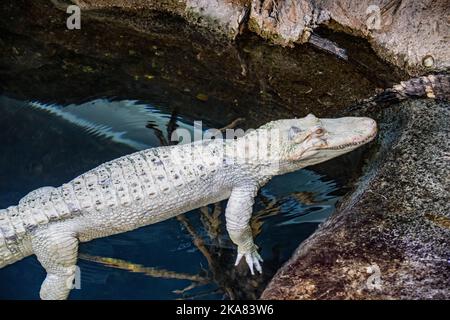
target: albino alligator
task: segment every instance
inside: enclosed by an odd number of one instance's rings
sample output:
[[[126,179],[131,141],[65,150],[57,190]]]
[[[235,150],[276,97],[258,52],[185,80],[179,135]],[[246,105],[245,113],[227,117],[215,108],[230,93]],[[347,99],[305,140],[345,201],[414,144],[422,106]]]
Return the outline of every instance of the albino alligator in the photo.
[[[344,154],[372,140],[376,136],[377,128],[374,120],[362,117],[347,117],[335,119],[319,119],[310,114],[306,118],[273,121],[235,140],[206,140],[189,144],[148,149],[125,156],[103,164],[59,187],[44,187],[33,191],[20,200],[19,204],[0,211],[0,268],[15,262],[34,253],[48,273],[40,289],[41,299],[65,299],[69,294],[75,274],[78,248],[78,243],[131,230],[161,221],[193,209],[229,198],[225,214],[227,230],[238,251],[236,265],[244,257],[253,275],[255,269],[261,273],[261,258],[254,243],[249,223],[251,217],[254,198],[258,190],[274,176],[297,170]]]
[[[249,224],[254,198],[259,188],[273,176],[289,172],[324,161],[350,151],[374,138],[377,130],[375,121],[368,118],[319,119],[311,115],[301,119],[273,121],[236,140],[205,140],[189,144],[146,149],[103,164],[58,187],[44,187],[33,191],[20,200],[19,204],[0,211],[0,268],[34,253],[47,272],[47,276],[42,285],[40,295],[42,299],[63,299],[68,296],[74,275],[79,243],[131,230],[167,219],[190,210],[229,198],[225,214],[227,231],[238,248],[237,264],[244,256],[252,273],[254,268],[261,272],[260,257],[254,244]]]

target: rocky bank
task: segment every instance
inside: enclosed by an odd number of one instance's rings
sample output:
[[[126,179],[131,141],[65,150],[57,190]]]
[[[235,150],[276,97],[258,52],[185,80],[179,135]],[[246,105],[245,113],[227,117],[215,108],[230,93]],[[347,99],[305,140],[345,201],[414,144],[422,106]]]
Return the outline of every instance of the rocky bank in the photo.
[[[68,78],[77,83],[84,94],[93,88],[92,95],[128,95],[131,91],[137,97],[147,98],[149,86],[161,96],[176,95],[181,102],[177,109],[195,103],[202,107],[189,109],[194,120],[200,116],[194,110],[222,105],[224,125],[238,116],[247,117],[249,125],[258,125],[270,118],[296,115],[301,104],[303,112],[315,112],[318,116],[344,114],[343,109],[355,101],[373,94],[376,87],[385,87],[404,76],[396,68],[384,69],[377,63],[358,58],[365,50],[357,48],[352,51],[353,62],[330,63],[326,56],[317,54],[313,60],[302,44],[307,43],[320,26],[366,38],[379,56],[412,75],[446,70],[450,66],[448,5],[446,1],[391,1],[271,0],[163,0],[85,0],[37,2],[30,6],[23,0],[2,2],[0,50],[4,56],[0,71],[0,85],[20,97],[68,103],[79,96],[78,91],[59,85]],[[377,140],[370,148],[362,176],[331,217],[306,241],[299,247],[293,256],[276,275],[262,295],[262,299],[450,299],[450,144],[450,103],[427,100],[414,100],[383,108],[362,112],[377,119],[381,130]],[[59,27],[66,17],[65,8],[70,3],[80,5],[87,28],[77,35]],[[237,46],[226,45],[248,31],[278,45],[275,49],[253,38],[238,42]],[[111,33],[101,33],[105,21],[111,24]],[[208,92],[209,100],[198,101],[199,93]],[[273,105],[273,109],[259,108],[261,103]],[[299,51],[288,51],[291,46],[300,47]],[[301,79],[318,79],[315,84]],[[180,52],[185,56],[183,61],[179,60]],[[150,84],[155,76],[160,81]],[[353,81],[365,86],[352,86]],[[180,20],[190,23],[184,27]]]
[[[221,35],[233,40],[244,29],[248,29],[276,44],[287,46],[307,42],[312,31],[319,26],[326,26],[331,29],[367,38],[378,54],[386,60],[406,70],[413,76],[425,72],[443,70],[450,66],[450,50],[448,44],[450,37],[448,1],[442,0],[428,0],[424,1],[404,0],[367,0],[357,1],[339,0],[295,0],[291,1],[279,0],[141,0],[134,1],[126,0],[74,0],[70,2],[76,4],[86,12],[105,18],[105,10],[118,9],[136,14],[139,10],[146,9],[158,12],[167,12],[182,17],[192,24],[213,32],[216,36]],[[145,30],[148,23],[133,21],[133,25],[140,30]],[[55,4],[64,6],[62,0],[51,0]]]

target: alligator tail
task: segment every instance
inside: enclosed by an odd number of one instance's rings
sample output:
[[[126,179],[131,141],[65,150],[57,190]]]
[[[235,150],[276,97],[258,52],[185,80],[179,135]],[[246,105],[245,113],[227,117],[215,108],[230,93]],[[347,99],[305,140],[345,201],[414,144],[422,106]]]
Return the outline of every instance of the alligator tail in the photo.
[[[16,262],[20,260],[21,258],[22,257],[18,257],[13,253],[9,250],[9,248],[6,243],[6,239],[4,239],[1,235],[0,238],[0,269],[8,265]]]
[[[2,236],[0,236],[0,269],[10,264],[12,264],[24,258],[24,257],[20,251],[18,250],[16,242],[14,239],[9,239],[5,238]]]
[[[450,75],[446,74],[438,74],[436,75],[428,75],[410,79],[402,82],[389,89],[387,89],[380,94],[374,97],[373,100],[376,104],[399,102],[411,98],[430,98],[440,100],[450,100]]]
[[[347,109],[348,112],[363,112],[372,110],[377,107],[382,106],[386,106],[393,103],[398,103],[408,99],[429,98],[439,100],[450,101],[450,74],[438,74],[434,75],[428,75],[410,79],[385,90],[379,94],[361,102]]]

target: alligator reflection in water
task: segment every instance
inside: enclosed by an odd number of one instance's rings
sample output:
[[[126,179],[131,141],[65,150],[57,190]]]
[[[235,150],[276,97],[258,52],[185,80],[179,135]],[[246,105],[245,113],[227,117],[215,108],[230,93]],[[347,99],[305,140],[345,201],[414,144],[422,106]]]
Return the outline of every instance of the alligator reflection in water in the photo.
[[[173,219],[126,233],[85,243],[80,248],[81,290],[74,290],[70,296],[75,299],[98,298],[229,298],[233,299],[257,298],[267,282],[300,242],[310,235],[321,221],[332,212],[340,194],[337,184],[309,170],[302,171],[275,178],[262,189],[256,201],[254,217],[251,225],[265,262],[263,275],[251,277],[244,265],[234,268],[235,250],[226,233],[223,210],[226,202],[208,206]],[[2,96],[0,100],[0,108],[4,116],[0,124],[5,143],[2,147],[5,156],[1,158],[0,206],[5,207],[14,203],[29,190],[44,185],[58,185],[100,163],[137,149],[168,144],[171,132],[178,127],[194,130],[181,115],[164,113],[158,108],[143,102],[99,99],[78,105],[61,106],[36,103],[26,103]],[[43,271],[34,258],[28,258],[0,271],[0,297],[11,298],[36,298]],[[17,158],[18,149],[23,148],[22,156]],[[241,119],[226,127],[235,126]],[[40,155],[43,148],[46,154]]]

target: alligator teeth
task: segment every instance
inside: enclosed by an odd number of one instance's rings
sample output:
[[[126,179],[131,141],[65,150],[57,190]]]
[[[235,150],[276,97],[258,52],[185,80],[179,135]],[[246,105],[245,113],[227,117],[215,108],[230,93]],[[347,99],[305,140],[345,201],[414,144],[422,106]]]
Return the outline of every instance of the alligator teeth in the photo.
[[[334,150],[338,150],[353,146],[357,146],[365,143],[371,140],[375,137],[376,133],[375,131],[375,133],[363,140],[359,142],[350,143],[334,147],[325,148],[323,149]]]

